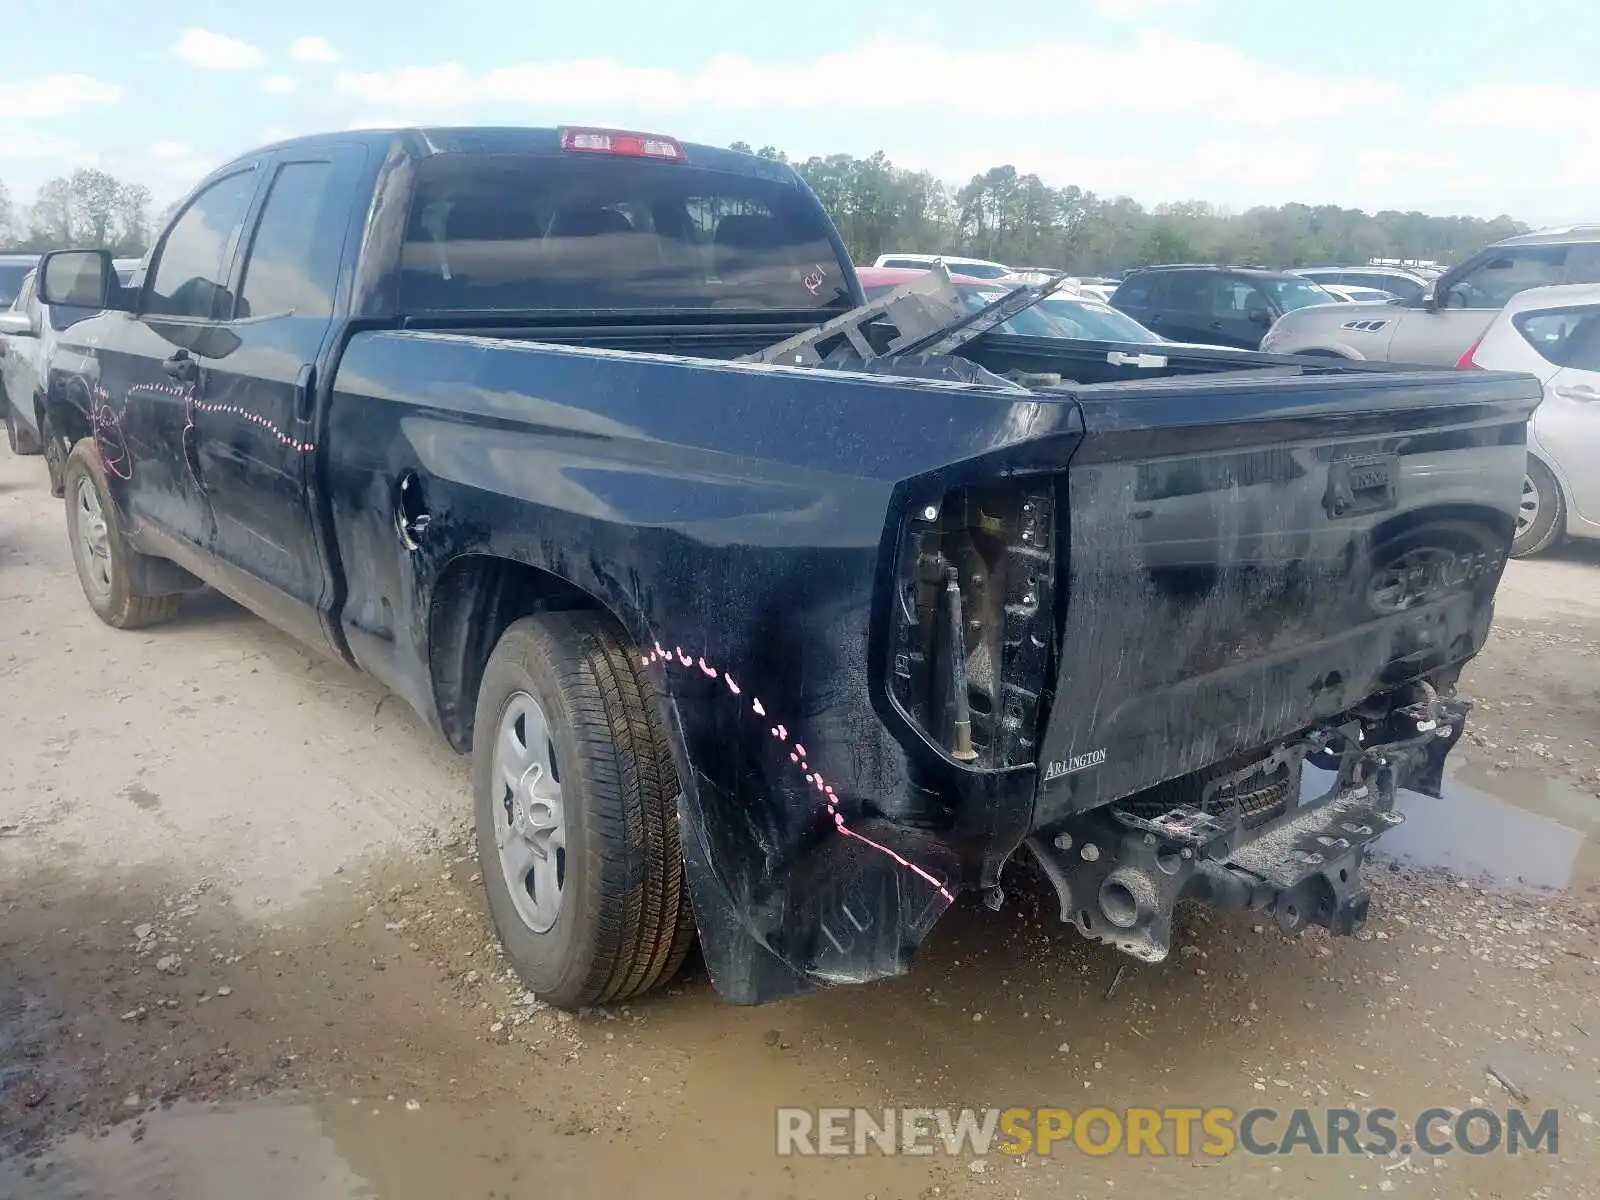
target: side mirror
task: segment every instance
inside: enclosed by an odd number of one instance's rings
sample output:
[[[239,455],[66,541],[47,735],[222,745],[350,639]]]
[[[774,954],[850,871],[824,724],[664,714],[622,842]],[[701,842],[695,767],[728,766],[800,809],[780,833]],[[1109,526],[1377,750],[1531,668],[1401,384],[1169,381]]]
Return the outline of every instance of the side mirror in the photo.
[[[25,312],[17,311],[0,312],[0,334],[22,336],[36,336],[29,317]]]
[[[42,304],[97,309],[114,309],[126,307],[110,251],[104,250],[69,250],[47,253],[41,261],[37,273],[37,297]]]
[[[1272,316],[1269,310],[1263,306],[1257,306],[1249,309],[1246,314],[1246,319],[1251,323],[1263,326],[1270,326],[1272,322]]]

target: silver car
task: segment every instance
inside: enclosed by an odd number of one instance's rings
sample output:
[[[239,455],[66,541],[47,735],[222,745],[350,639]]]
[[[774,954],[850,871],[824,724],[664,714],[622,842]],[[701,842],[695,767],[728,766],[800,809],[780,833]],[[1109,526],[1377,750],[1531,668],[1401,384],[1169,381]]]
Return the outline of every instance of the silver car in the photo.
[[[1530,373],[1541,379],[1545,397],[1528,428],[1529,463],[1512,551],[1516,557],[1537,553],[1558,543],[1563,536],[1600,540],[1600,377],[1600,285],[1568,285],[1527,290],[1512,298],[1467,357],[1465,366]]]
[[[1420,302],[1430,286],[1431,278],[1408,269],[1378,265],[1363,266],[1332,266],[1296,268],[1291,272],[1331,290],[1336,287],[1350,287],[1383,291],[1408,302]]]
[[[42,399],[49,362],[58,335],[72,324],[93,315],[94,310],[44,305],[37,300],[35,273],[31,267],[19,278],[17,294],[0,316],[0,416],[4,422],[8,445],[15,455],[38,455],[44,451],[44,437],[38,418],[38,401]],[[141,267],[142,259],[115,259],[113,265],[122,286],[129,286]]]
[[[1449,366],[1458,365],[1513,296],[1533,287],[1600,282],[1600,225],[1578,225],[1515,236],[1486,247],[1437,279],[1418,301],[1397,301],[1381,308],[1368,305],[1333,305],[1289,311],[1276,321],[1263,340],[1261,350],[1272,353],[1325,355],[1357,359]]]

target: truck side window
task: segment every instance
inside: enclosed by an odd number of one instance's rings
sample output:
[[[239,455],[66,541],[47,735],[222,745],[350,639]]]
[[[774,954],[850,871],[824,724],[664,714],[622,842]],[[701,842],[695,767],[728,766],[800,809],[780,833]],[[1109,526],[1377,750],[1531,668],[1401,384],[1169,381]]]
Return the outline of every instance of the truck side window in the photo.
[[[227,290],[228,276],[258,179],[253,167],[222,178],[198,194],[170,229],[159,251],[145,312],[167,316],[223,320],[231,315],[233,297]]]
[[[334,286],[338,275],[346,212],[333,202],[333,165],[328,162],[291,162],[280,167],[269,191],[246,258],[238,315],[260,317],[281,314],[324,319],[332,315]]]

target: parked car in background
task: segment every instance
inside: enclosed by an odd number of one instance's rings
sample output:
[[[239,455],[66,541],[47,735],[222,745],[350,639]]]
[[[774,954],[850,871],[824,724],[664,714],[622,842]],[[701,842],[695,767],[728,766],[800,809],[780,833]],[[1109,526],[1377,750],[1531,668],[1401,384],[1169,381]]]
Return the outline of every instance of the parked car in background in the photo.
[[[988,279],[998,279],[1013,273],[1013,269],[1007,265],[987,260],[944,255],[925,254],[895,253],[880,255],[873,265],[878,268],[904,269],[926,271],[936,261],[942,261],[951,272],[975,278]]]
[[[1118,279],[1107,277],[1082,277],[1076,281],[1077,290],[1081,295],[1093,297],[1108,303],[1120,282]]]
[[[1323,283],[1317,284],[1341,302],[1364,304],[1385,304],[1397,298],[1393,293],[1373,288]]]
[[[1257,268],[1200,264],[1173,264],[1140,268],[1128,273],[1111,298],[1112,304],[1158,334],[1175,341],[1216,344],[1254,350],[1279,316],[1299,308],[1338,304],[1334,297],[1310,281],[1290,273]]]
[[[94,313],[91,309],[41,305],[36,296],[36,271],[31,268],[24,275],[19,291],[6,311],[0,314],[0,418],[4,422],[9,449],[18,455],[37,455],[56,448],[62,452],[48,456],[52,490],[59,490],[60,470],[67,448],[47,447],[41,415],[47,371],[53,349],[61,332]],[[129,258],[112,261],[121,285],[128,286],[143,260]]]
[[[1327,288],[1331,286],[1345,286],[1381,290],[1408,302],[1419,302],[1430,287],[1431,278],[1411,269],[1382,266],[1320,266],[1293,269],[1293,273]]]
[[[1364,305],[1292,312],[1277,322],[1260,346],[1271,353],[1324,355],[1451,367],[1478,341],[1508,302],[1524,290],[1548,286],[1600,282],[1600,225],[1588,224],[1545,230],[1504,239],[1480,251],[1439,277],[1419,300],[1391,305],[1378,314]]]
[[[0,416],[5,428],[7,444],[13,454],[32,455],[40,453],[41,447],[32,398],[41,358],[42,315],[34,295],[34,270],[30,268],[24,272],[8,307],[0,315]]]
[[[924,272],[921,268],[857,268],[857,277],[866,298],[871,300],[915,279]],[[1006,294],[1007,286],[989,280],[952,272],[952,280],[965,303],[972,312],[983,308]],[[1056,325],[1035,305],[996,327],[997,332],[1016,336],[1047,337],[1063,336]]]
[[[1175,349],[1236,349],[1206,343],[1176,343],[1148,329],[1128,315],[1089,296],[1061,290],[995,328],[998,332],[1018,336],[1065,338],[1142,345],[1162,345]],[[1010,281],[991,281],[951,275],[959,294],[973,312],[985,307],[1006,295]],[[874,299],[916,278],[919,272],[901,269],[859,268],[857,273],[867,300]]]
[[[1600,540],[1600,374],[1600,285],[1585,284],[1529,289],[1513,297],[1491,323],[1481,340],[1465,354],[1460,367],[1527,372],[1541,379],[1545,397],[1530,423],[1528,434],[1528,467],[1512,550],[1514,558],[1534,554],[1558,544],[1564,536]]]
[[[21,292],[23,281],[36,265],[39,257],[37,253],[23,253],[21,254],[0,254],[0,308],[9,307]]]

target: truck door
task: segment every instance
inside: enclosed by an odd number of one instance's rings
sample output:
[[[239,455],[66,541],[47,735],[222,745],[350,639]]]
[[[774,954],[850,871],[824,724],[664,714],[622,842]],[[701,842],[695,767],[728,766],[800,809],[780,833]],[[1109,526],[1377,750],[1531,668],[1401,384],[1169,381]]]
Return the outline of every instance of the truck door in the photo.
[[[230,308],[240,238],[257,195],[260,173],[257,159],[208,182],[188,199],[155,248],[135,313],[106,312],[84,324],[82,336],[98,365],[99,383],[85,400],[111,488],[135,541],[164,535],[172,544],[158,548],[188,566],[208,558],[212,540],[211,510],[195,457],[194,416],[207,401],[211,373],[234,348],[224,320]]]
[[[226,360],[212,368],[206,398],[195,414],[197,453],[215,522],[215,566],[220,584],[275,624],[319,648],[332,646],[321,614],[331,601],[331,576],[316,537],[309,491],[316,438],[313,422],[318,366],[330,338],[345,241],[359,212],[352,196],[364,159],[359,146],[332,146],[274,157],[265,166],[265,195],[247,232],[237,299],[226,327],[236,345]]]

